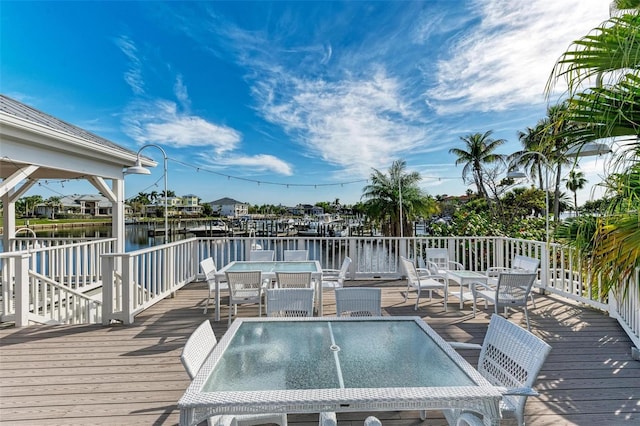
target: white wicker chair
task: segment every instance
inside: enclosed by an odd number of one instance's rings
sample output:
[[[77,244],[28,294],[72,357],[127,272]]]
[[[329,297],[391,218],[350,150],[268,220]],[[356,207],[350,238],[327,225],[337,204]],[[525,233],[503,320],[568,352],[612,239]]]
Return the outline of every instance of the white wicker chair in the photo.
[[[430,298],[431,300],[433,290],[441,290],[443,293],[444,300],[443,300],[445,312],[447,311],[448,281],[445,277],[437,275],[420,275],[413,261],[401,256],[400,259],[401,265],[406,277],[407,283],[407,289],[405,293],[405,302],[407,302],[409,291],[414,288],[417,292],[417,298],[414,310],[418,309],[421,291],[428,290],[430,294]]]
[[[250,250],[249,260],[252,261],[258,261],[269,262],[274,261],[275,257],[275,251],[273,250]]]
[[[308,260],[308,250],[284,250],[283,253],[283,260],[286,261],[304,261]]]
[[[235,305],[250,303],[259,304],[259,316],[262,316],[262,302],[263,292],[265,288],[265,283],[262,279],[262,275],[261,271],[227,271],[226,276],[229,287],[229,325],[231,322],[232,312]]]
[[[287,288],[279,289],[266,289],[266,306],[267,316],[272,317],[309,317],[313,316],[314,298],[314,289],[310,288]]]
[[[215,276],[217,269],[213,258],[209,257],[204,259],[200,262],[200,266],[202,270],[206,280],[208,284],[208,297],[204,309],[204,314],[206,314],[213,294],[215,290],[216,281]],[[227,281],[223,280],[219,282],[219,290],[228,290],[228,286]]]
[[[429,248],[425,250],[425,258],[426,268],[430,271],[432,275],[441,275],[446,276],[446,272],[449,270],[460,270],[464,269],[463,265],[457,262],[449,260],[448,248]]]
[[[322,289],[333,289],[343,287],[348,271],[352,261],[350,257],[345,257],[340,269],[339,270],[333,269],[323,269],[322,274]]]
[[[493,385],[503,388],[503,396],[500,407],[503,418],[515,418],[520,426],[524,425],[524,409],[528,396],[539,396],[532,387],[551,349],[549,345],[538,337],[498,315],[493,314],[482,346],[473,344],[450,342],[455,349],[481,349],[477,371]],[[469,413],[464,414],[458,410],[445,410],[444,414],[450,424],[467,425],[482,424],[482,420],[478,417]]]
[[[356,287],[348,287],[344,288],[335,288],[336,311],[337,317],[346,316],[379,316],[382,314],[381,309],[381,290],[378,288]]]
[[[181,361],[187,373],[192,381],[195,376],[217,343],[217,340],[210,323],[209,320],[204,320],[191,335],[184,346],[181,356]],[[273,423],[283,426],[287,426],[287,415],[280,413],[268,414],[230,415],[211,416],[208,420],[208,425],[213,426],[249,426],[261,424],[269,424]]]
[[[497,284],[495,288],[484,283],[476,282],[471,285],[473,297],[473,315],[476,316],[476,307],[477,299],[482,299],[495,305],[495,313],[497,314],[500,308],[503,308],[506,316],[508,313],[508,309],[519,306],[524,307],[527,329],[530,330],[529,315],[528,316],[527,302],[534,281],[536,277],[536,273],[500,273]]]
[[[276,282],[277,288],[312,288],[312,276],[311,272],[276,272]]]
[[[489,267],[485,273],[488,277],[488,284],[493,286],[497,285],[498,277],[500,273],[537,273],[540,264],[540,260],[532,257],[521,255],[515,255],[512,260],[510,267]],[[529,294],[533,307],[535,308],[535,302],[532,291]]]

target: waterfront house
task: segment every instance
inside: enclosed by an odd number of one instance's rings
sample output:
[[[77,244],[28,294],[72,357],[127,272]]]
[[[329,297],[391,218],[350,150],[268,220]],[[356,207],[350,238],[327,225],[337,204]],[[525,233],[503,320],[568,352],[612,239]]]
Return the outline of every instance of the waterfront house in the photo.
[[[226,197],[213,201],[209,202],[210,206],[211,206],[213,211],[219,215],[225,217],[239,218],[245,216],[249,215],[249,204],[247,203],[240,202],[231,198]]]

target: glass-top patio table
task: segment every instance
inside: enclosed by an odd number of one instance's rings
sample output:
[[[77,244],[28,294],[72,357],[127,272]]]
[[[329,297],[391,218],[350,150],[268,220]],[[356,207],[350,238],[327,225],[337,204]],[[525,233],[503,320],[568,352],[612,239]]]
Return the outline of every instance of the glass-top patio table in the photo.
[[[256,271],[258,270],[262,272],[263,278],[272,280],[276,278],[276,272],[311,272],[313,281],[316,286],[317,311],[319,316],[322,316],[322,289],[321,285],[322,279],[322,269],[319,261],[273,261],[269,262],[259,261],[232,261],[216,272],[215,307],[215,321],[220,321],[220,281],[225,281],[225,272],[230,271]]]
[[[325,411],[344,412],[361,412],[407,410],[466,409],[483,414],[486,425],[499,424],[501,392],[487,381],[447,343],[419,317],[315,318],[260,318],[236,319],[209,356],[179,402],[181,425],[195,425],[212,415],[224,414],[273,413],[317,413]]]
[[[447,278],[454,281],[459,284],[459,295],[457,295],[453,292],[448,293],[451,295],[459,298],[460,308],[462,310],[464,301],[473,300],[473,296],[471,290],[471,283],[476,282],[481,282],[486,284],[488,277],[484,274],[478,272],[466,270],[447,270]],[[465,283],[468,287],[469,291],[464,291]]]

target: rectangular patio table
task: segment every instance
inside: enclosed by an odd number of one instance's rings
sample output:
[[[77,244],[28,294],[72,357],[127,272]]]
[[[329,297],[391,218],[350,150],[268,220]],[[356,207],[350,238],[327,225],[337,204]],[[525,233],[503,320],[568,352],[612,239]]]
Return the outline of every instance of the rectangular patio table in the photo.
[[[502,397],[500,391],[486,380],[445,341],[419,317],[372,317],[368,318],[315,317],[311,318],[258,318],[236,319],[208,357],[179,402],[181,425],[195,425],[213,415],[229,414],[274,413],[367,412],[378,411],[464,409],[482,413],[486,425],[500,424],[499,403]]]
[[[230,271],[261,271],[264,279],[274,280],[276,277],[276,272],[311,272],[313,281],[316,287],[317,312],[320,317],[323,313],[322,302],[322,269],[319,261],[272,261],[268,262],[262,261],[232,261],[216,272],[215,277],[216,281],[215,298],[215,321],[220,321],[220,293],[219,284],[226,279],[225,272]]]
[[[448,293],[454,297],[458,297],[460,301],[460,309],[462,309],[464,301],[473,300],[473,296],[471,290],[471,283],[476,282],[481,282],[486,284],[488,277],[484,274],[478,272],[466,270],[447,270],[447,278],[458,283],[460,287],[459,296],[452,292]],[[464,288],[465,284],[469,286],[469,291],[465,293]]]

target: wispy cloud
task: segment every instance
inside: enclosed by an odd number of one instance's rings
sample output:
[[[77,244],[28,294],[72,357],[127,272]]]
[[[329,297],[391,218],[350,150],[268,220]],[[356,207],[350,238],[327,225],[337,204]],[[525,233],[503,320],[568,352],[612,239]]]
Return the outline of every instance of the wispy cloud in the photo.
[[[287,176],[292,175],[292,168],[288,163],[271,155],[261,154],[250,156],[241,155],[236,152],[241,148],[242,134],[237,130],[227,126],[213,123],[199,116],[191,114],[191,101],[182,74],[177,74],[173,88],[176,101],[164,99],[150,99],[144,96],[137,96],[127,106],[123,119],[124,131],[139,144],[156,143],[179,149],[197,147],[202,149],[200,156],[203,164],[209,164],[246,167],[249,172],[266,171]],[[137,55],[138,49],[132,40],[123,36],[118,39],[117,43],[125,54],[130,64],[129,68],[124,77],[136,95],[142,95],[144,91],[143,66]]]
[[[372,167],[380,167],[388,164],[400,152],[409,150],[425,140],[425,129],[411,122],[413,118],[399,92],[398,82],[380,70],[368,80],[362,79],[332,81],[302,79],[291,75],[273,74],[270,80],[264,80],[254,86],[254,95],[259,101],[258,109],[265,119],[282,127],[310,152],[314,153],[324,161],[356,175],[369,175]]]
[[[426,92],[428,102],[440,114],[454,113],[471,110],[487,111],[492,110],[503,111],[518,105],[544,102],[543,92],[554,63],[566,49],[572,41],[585,35],[608,16],[608,4],[599,0],[567,0],[560,2],[541,0],[532,0],[525,3],[505,0],[478,0],[470,10],[476,13],[477,25],[468,28],[463,35],[453,46],[450,56],[440,60],[437,65],[437,84]],[[558,85],[557,90],[564,89]]]
[[[183,110],[188,111],[190,110],[191,104],[189,97],[187,88],[185,84],[183,83],[183,79],[182,75],[178,75],[175,82],[174,87],[174,92],[176,97],[180,103]]]
[[[129,62],[129,67],[124,75],[125,82],[127,83],[135,95],[140,95],[144,94],[144,81],[142,77],[142,70],[141,61],[138,56],[138,50],[134,42],[128,37],[123,35],[115,40],[116,44],[125,55]]]

